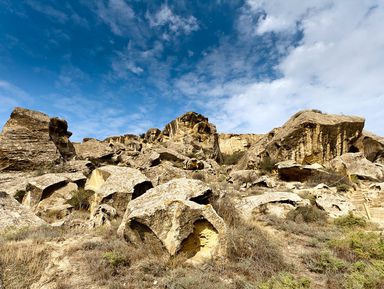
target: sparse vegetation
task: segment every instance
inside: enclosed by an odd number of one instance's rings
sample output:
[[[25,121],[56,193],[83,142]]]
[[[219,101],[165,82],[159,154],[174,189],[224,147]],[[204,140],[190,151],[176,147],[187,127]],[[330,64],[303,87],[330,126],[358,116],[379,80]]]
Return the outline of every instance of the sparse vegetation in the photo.
[[[365,219],[360,217],[354,216],[353,213],[349,213],[348,215],[336,218],[334,221],[335,225],[339,227],[347,228],[349,229],[357,227],[363,228],[367,226],[367,223]]]
[[[238,164],[239,161],[244,157],[245,153],[245,151],[237,151],[230,155],[224,154],[223,155],[223,164],[226,165],[234,165]]]
[[[270,173],[274,170],[276,165],[278,162],[277,160],[270,158],[272,157],[267,156],[263,158],[262,159],[259,164],[259,168],[261,172],[261,173],[266,174]]]
[[[85,190],[81,188],[76,191],[73,191],[72,194],[72,198],[67,202],[77,210],[86,210],[88,209],[90,205],[89,200],[93,193],[92,191]]]
[[[317,206],[313,205],[309,205],[311,206],[305,206],[299,207],[294,210],[290,211],[287,215],[287,219],[290,220],[294,221],[298,223],[302,222],[309,223],[326,223],[328,218],[327,213],[322,210],[320,210]]]

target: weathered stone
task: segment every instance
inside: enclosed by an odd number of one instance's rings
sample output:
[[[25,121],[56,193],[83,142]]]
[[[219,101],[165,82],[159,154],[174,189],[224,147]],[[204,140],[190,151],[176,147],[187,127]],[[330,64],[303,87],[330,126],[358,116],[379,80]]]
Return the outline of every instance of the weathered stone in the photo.
[[[188,160],[184,161],[184,169],[189,170],[200,170],[204,169],[204,163],[201,161],[194,158],[190,158],[192,159],[186,159]]]
[[[27,187],[25,196],[23,197],[22,204],[28,207],[33,208],[43,199],[48,197],[55,191],[64,186],[68,183],[68,178],[62,175],[58,174],[46,174],[41,176],[40,176],[29,179]]]
[[[301,165],[293,161],[286,161],[278,163],[276,166],[279,176],[283,181],[296,181],[303,182],[311,178],[313,179],[315,177],[320,178],[329,175],[330,173],[326,171],[324,167],[318,164],[306,165]]]
[[[337,194],[330,194],[323,193],[316,196],[316,205],[328,213],[330,217],[336,218],[337,217],[343,216],[348,214],[355,209],[354,205],[345,197],[341,195]]]
[[[351,146],[350,152],[362,152],[367,159],[372,162],[375,162],[379,157],[383,155],[384,157],[384,138],[373,134],[369,132],[365,131],[363,131],[362,135],[358,138],[352,147]]]
[[[138,169],[114,166],[105,166],[94,170],[91,175],[85,186],[85,190],[90,190],[96,193],[95,194],[91,206],[91,212],[94,212],[99,205],[103,203],[107,203],[116,209],[119,214],[123,214],[129,201],[134,199],[145,193],[148,189],[152,188],[152,184]]]
[[[18,202],[11,196],[4,192],[0,192],[0,230],[5,229],[8,227],[13,227],[20,228],[30,226],[40,226],[46,224],[43,220],[38,217],[31,211],[27,208],[22,205]]]
[[[130,134],[125,134],[127,135],[119,136],[115,136],[106,138],[103,142],[105,143],[112,144],[116,147],[118,143],[124,145],[124,150],[126,150],[132,152],[137,152],[141,151],[142,147],[142,142],[141,144],[140,139],[138,136]]]
[[[110,226],[111,224],[111,220],[115,218],[117,214],[117,213],[116,209],[111,206],[107,204],[101,204],[92,212],[90,220],[90,226],[91,228],[103,226]]]
[[[226,250],[226,227],[224,222],[207,202],[212,192],[210,188],[202,182],[197,180],[183,179],[176,179],[147,191],[147,193],[130,202],[118,231],[119,235],[124,237],[132,242],[141,243],[143,234],[148,231],[160,240],[170,255],[174,255],[180,252],[186,253],[192,263],[201,263],[215,257],[224,255]]]
[[[276,187],[276,183],[271,177],[265,176],[261,176],[261,177],[257,179],[253,182],[252,181],[252,186],[258,186],[263,187],[272,188]]]
[[[256,143],[259,140],[264,137],[264,135],[252,134],[219,134],[219,144],[221,152],[224,155],[232,155],[239,152],[244,152],[250,148],[252,144]]]
[[[71,143],[68,138],[72,134],[67,131],[67,125],[65,121],[55,118],[51,119],[46,114],[22,108],[15,108],[12,113],[10,118],[4,126],[3,130],[0,136],[0,170],[15,171],[20,171],[41,169],[50,168],[63,160],[67,160],[73,158],[75,152]]]
[[[74,143],[75,151],[76,149],[77,158],[81,160],[101,160],[99,161],[111,159],[115,153],[113,146],[108,143],[99,141],[95,139],[87,139],[89,140],[85,140],[81,143]]]
[[[267,159],[278,161],[292,160],[300,164],[312,164],[314,163],[325,164],[334,158],[350,151],[354,143],[361,135],[365,120],[363,118],[351,116],[335,115],[324,114],[318,111],[312,110],[297,112],[293,117],[280,128],[274,129],[267,135],[256,143],[244,157],[239,166],[242,168],[254,168],[259,167],[261,163]]]
[[[248,220],[252,218],[252,215],[255,209],[260,209],[262,205],[273,204],[287,204],[292,205],[292,209],[298,206],[310,205],[309,201],[302,198],[298,195],[294,193],[288,192],[267,192],[260,195],[256,195],[243,198],[235,205],[239,213],[244,219]]]
[[[35,210],[37,215],[42,218],[46,221],[51,221],[55,219],[60,219],[69,214],[72,207],[68,202],[73,196],[73,192],[78,190],[78,186],[74,183],[69,183],[64,186],[56,190],[49,196],[45,198],[39,202]]]
[[[149,143],[153,143],[157,141],[161,133],[161,131],[157,128],[151,128],[147,130],[144,137],[145,141]]]
[[[183,155],[192,156],[192,155],[200,158],[204,157],[214,159],[221,164],[222,160],[222,153],[221,155],[218,139],[218,135],[216,131],[216,127],[212,124],[208,122],[208,119],[200,114],[193,112],[188,112],[177,118],[168,124],[166,125],[159,138],[161,141],[166,143],[168,147],[180,151]]]
[[[258,171],[254,170],[238,170],[230,173],[228,178],[227,179],[229,182],[234,183],[242,184],[246,183],[247,184],[251,184],[260,177]]]
[[[330,162],[330,167],[336,171],[348,175],[355,175],[360,178],[369,180],[376,181],[384,179],[384,166],[376,163],[372,163],[364,157],[363,153],[348,153],[336,158]]]
[[[0,174],[0,190],[5,192],[15,198],[17,198],[21,201],[26,191],[26,188],[28,184],[28,179],[32,177],[33,177],[32,173],[24,172],[3,172],[1,173]]]

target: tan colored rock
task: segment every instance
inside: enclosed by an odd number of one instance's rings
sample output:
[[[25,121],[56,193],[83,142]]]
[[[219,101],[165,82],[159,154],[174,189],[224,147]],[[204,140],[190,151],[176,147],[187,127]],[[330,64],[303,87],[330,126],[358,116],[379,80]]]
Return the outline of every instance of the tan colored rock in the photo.
[[[208,119],[200,114],[193,112],[187,112],[166,125],[159,138],[164,143],[170,148],[178,151],[184,155],[191,156],[195,156],[198,158],[210,158],[215,160],[220,163],[222,162],[222,155],[220,150],[217,131],[215,126],[207,121]]]
[[[187,254],[191,263],[196,264],[202,263],[213,258],[225,255],[226,249],[226,227],[224,222],[207,202],[212,192],[210,188],[202,182],[197,180],[183,179],[176,179],[147,191],[147,193],[131,201],[128,206],[122,222],[118,230],[118,234],[135,243],[140,243],[144,232],[149,232],[160,240],[171,256],[181,252]]]
[[[374,181],[383,180],[384,178],[384,166],[376,163],[373,163],[366,159],[363,153],[348,153],[336,158],[330,162],[330,167],[334,170],[341,173],[349,175],[355,175],[362,179],[366,179]]]
[[[375,162],[380,156],[384,156],[384,138],[373,134],[369,132],[363,130],[363,134],[357,139],[352,148],[352,152],[362,152],[367,159],[372,162]]]
[[[219,133],[219,144],[221,152],[224,155],[232,155],[235,153],[240,152],[244,152],[249,149],[252,145],[262,138],[264,137],[264,135],[252,134],[225,134],[221,133],[220,135]]]
[[[0,230],[7,229],[5,228],[12,227],[21,228],[29,226],[40,226],[46,224],[43,220],[38,217],[29,209],[22,205],[18,202],[12,197],[6,193],[0,191]]]
[[[298,206],[302,206],[309,205],[309,201],[302,198],[298,195],[294,193],[288,192],[267,192],[260,195],[256,195],[242,198],[241,200],[237,202],[236,207],[240,215],[246,220],[251,219],[255,210],[259,209],[263,206],[270,204],[287,204],[292,205],[291,210]]]
[[[87,139],[80,143],[74,143],[75,151],[76,149],[77,158],[81,160],[103,160],[103,159],[107,160],[112,158],[115,153],[113,146],[109,145],[108,143],[99,141],[95,139]]]
[[[137,152],[141,151],[142,147],[142,144],[139,137],[135,135],[129,134],[125,134],[127,135],[119,136],[115,136],[106,138],[103,142],[105,143],[117,145],[115,144],[123,144],[126,151]]]
[[[150,128],[145,134],[144,138],[147,143],[153,143],[157,141],[161,133],[161,131],[157,128]]]
[[[361,135],[364,125],[365,119],[353,116],[335,115],[324,114],[318,111],[312,110],[305,110],[297,113],[292,117],[281,127],[273,130],[267,135],[256,143],[244,157],[239,166],[242,168],[254,168],[259,167],[263,160],[268,159],[280,161],[292,160],[300,164],[315,164],[313,163],[325,164],[336,157],[349,152],[354,143]]]
[[[344,216],[355,210],[355,208],[351,201],[344,196],[343,196],[339,194],[321,193],[323,194],[318,194],[315,201],[317,206],[327,212],[330,217],[334,218],[342,216]]]
[[[78,191],[78,186],[74,183],[71,182],[60,188],[56,190],[50,195],[39,202],[35,210],[34,210],[38,216],[42,218],[46,221],[50,221],[53,219],[60,219],[64,217],[69,214],[72,207],[68,202],[73,196],[73,192]]]
[[[184,169],[189,170],[200,170],[204,169],[204,163],[201,161],[194,158],[193,158],[186,160],[184,163]]]
[[[327,176],[331,174],[320,164],[301,165],[293,161],[283,161],[285,162],[280,162],[276,165],[279,176],[281,180],[286,181],[296,181],[303,182],[316,177],[319,179]]]
[[[100,204],[107,203],[116,209],[119,214],[123,214],[129,201],[134,199],[145,193],[148,189],[152,188],[152,184],[146,176],[142,174],[139,170],[131,168],[114,166],[105,166],[94,170],[91,175],[85,186],[85,189],[95,192],[95,194],[91,204],[91,212],[93,213]]]
[[[0,138],[0,171],[4,170],[11,171],[20,171],[42,169],[50,168],[64,160],[68,160],[74,157],[75,153],[73,146],[69,140],[71,133],[67,131],[67,121],[56,118],[51,119],[45,114],[39,112],[17,107],[13,111],[10,118],[4,126]]]
[[[91,214],[90,220],[89,220],[91,228],[103,226],[111,226],[111,222],[117,215],[117,210],[111,206],[110,206],[106,204],[100,204]]]

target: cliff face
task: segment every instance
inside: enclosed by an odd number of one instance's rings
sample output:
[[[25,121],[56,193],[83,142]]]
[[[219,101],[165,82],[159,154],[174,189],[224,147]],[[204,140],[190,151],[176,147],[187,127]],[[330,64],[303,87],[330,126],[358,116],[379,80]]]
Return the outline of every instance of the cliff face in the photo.
[[[16,170],[20,171],[24,170],[45,168],[59,162],[63,159],[68,160],[72,158],[75,154],[73,146],[69,140],[71,133],[67,131],[67,123],[63,120],[56,118],[51,119],[46,114],[22,108],[15,108],[11,115],[10,119],[6,123],[0,136],[0,170]]]
[[[220,134],[219,135],[219,143],[221,152],[226,155],[231,155],[237,152],[243,152],[247,150],[254,144],[266,135],[258,134],[226,134],[222,133]]]
[[[200,157],[204,157],[214,159],[220,163],[222,160],[222,156],[219,145],[219,139],[215,125],[209,123],[207,118],[200,114],[193,112],[188,112],[177,118],[166,125],[160,136],[160,141],[167,143],[178,150],[182,153],[188,155],[196,155]]]
[[[281,127],[273,130],[252,147],[243,161],[242,165],[250,168],[258,165],[261,160],[265,158],[269,158],[277,161],[292,160],[302,164],[309,164],[316,163],[325,164],[334,158],[348,152],[352,149],[356,140],[361,136],[365,120],[359,117],[349,116],[324,114],[318,111],[312,110],[308,110],[297,113],[292,117]]]

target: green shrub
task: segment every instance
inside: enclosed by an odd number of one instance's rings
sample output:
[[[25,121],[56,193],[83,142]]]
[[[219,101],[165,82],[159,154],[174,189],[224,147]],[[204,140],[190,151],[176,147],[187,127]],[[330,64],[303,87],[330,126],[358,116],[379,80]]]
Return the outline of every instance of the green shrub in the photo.
[[[355,216],[350,212],[348,215],[339,217],[334,220],[334,224],[339,227],[348,228],[353,228],[358,227],[362,228],[366,227],[367,223],[365,219],[360,217]]]
[[[108,263],[108,264],[114,268],[116,268],[120,266],[124,266],[129,265],[129,261],[128,258],[121,253],[114,251],[110,251],[112,252],[107,252],[103,254],[103,259],[105,259]]]
[[[320,252],[316,252],[302,256],[303,261],[304,263],[310,271],[323,274],[326,273],[334,273],[343,271],[347,268],[347,264],[342,260],[332,255],[331,252],[325,251]]]
[[[89,207],[90,206],[89,199],[93,194],[93,192],[88,190],[80,189],[76,191],[73,191],[72,193],[72,197],[69,201],[68,199],[68,204],[69,204],[75,208],[77,210],[87,210]]]
[[[295,278],[295,277],[288,273],[282,273],[261,284],[258,287],[258,289],[307,289],[311,288],[309,283],[311,283],[309,279],[303,277],[299,278]]]
[[[335,187],[337,188],[337,192],[348,192],[350,190],[351,186],[349,184],[341,183],[343,184],[339,184]]]
[[[299,207],[294,210],[290,211],[287,215],[287,219],[290,220],[297,222],[314,223],[326,223],[327,221],[327,213],[314,205],[310,205],[312,206],[307,206]]]
[[[374,232],[365,232],[359,231],[357,232],[353,232],[347,235],[344,239],[336,240],[331,240],[330,245],[334,250],[339,257],[350,261],[366,259],[365,260],[375,259],[378,260],[384,260],[384,240],[382,236]]]
[[[343,287],[346,289],[377,289],[384,288],[384,261],[374,261],[370,263],[365,263],[360,261],[353,264],[349,273],[345,278],[343,282]]]

